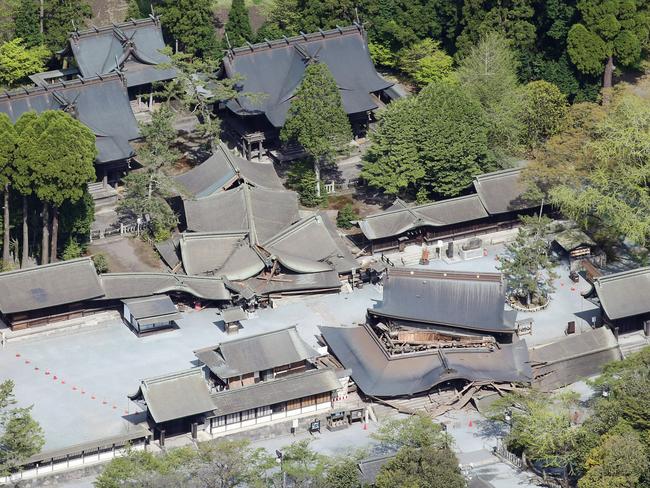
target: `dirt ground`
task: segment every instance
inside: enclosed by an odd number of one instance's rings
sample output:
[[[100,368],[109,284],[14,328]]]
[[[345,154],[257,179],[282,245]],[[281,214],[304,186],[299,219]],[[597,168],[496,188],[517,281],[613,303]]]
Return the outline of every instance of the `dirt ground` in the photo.
[[[106,256],[109,268],[109,272],[164,272],[165,268],[156,252],[149,244],[134,237],[116,237],[94,242],[89,246],[88,252],[92,254],[102,253]]]

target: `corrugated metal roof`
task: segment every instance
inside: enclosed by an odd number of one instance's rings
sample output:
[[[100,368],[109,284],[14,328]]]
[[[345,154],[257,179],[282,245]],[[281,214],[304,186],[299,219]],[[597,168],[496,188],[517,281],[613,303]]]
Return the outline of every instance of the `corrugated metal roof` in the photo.
[[[594,289],[597,294],[602,307],[609,318],[613,320],[633,316],[650,312],[650,270],[649,266],[595,278],[593,283]]]
[[[214,408],[210,393],[200,367],[188,370],[142,380],[138,392],[130,396],[131,399],[144,399],[150,414],[154,421],[158,423],[179,419],[203,413],[211,412]]]
[[[230,110],[241,115],[265,114],[270,123],[276,127],[280,127],[284,125],[293,94],[303,78],[308,59],[313,58],[327,65],[339,88],[344,108],[349,115],[378,108],[369,94],[388,88],[392,85],[378,75],[372,63],[362,27],[352,26],[252,45],[229,51],[223,61],[227,76],[243,75],[242,93],[263,93],[267,96],[261,101],[241,97],[228,103]]]
[[[103,297],[104,293],[91,258],[82,258],[12,271],[0,273],[0,311],[5,314],[10,314],[41,309]]]
[[[255,384],[250,386],[218,392],[212,395],[216,415],[220,416],[240,412],[254,408],[271,405],[291,400],[334,391],[341,387],[334,371],[330,369],[315,369],[303,373],[290,375],[280,378]]]
[[[514,322],[516,314],[504,314],[505,299],[507,286],[504,277],[499,273],[444,271],[402,268],[389,268],[384,279],[383,300],[368,311],[377,316],[431,324],[438,324],[478,331],[486,331],[500,333],[514,333],[516,329]]]
[[[251,373],[258,372],[316,357],[318,353],[311,348],[300,336],[294,326],[287,329],[279,330],[236,339],[213,346],[195,351],[196,356],[218,377],[224,379]]]
[[[176,72],[173,68],[157,69],[158,65],[171,63],[170,58],[160,51],[165,47],[161,28],[158,18],[142,19],[85,30],[72,33],[69,42],[69,47],[83,76],[88,77],[107,74],[119,71],[123,72],[129,87],[142,85],[171,79],[176,76]]]
[[[392,356],[388,353],[368,325],[353,327],[320,327],[322,334],[329,347],[345,368],[351,369],[353,379],[365,394],[381,397],[411,395],[427,391],[445,381],[459,379],[470,381],[522,382],[531,382],[532,374],[525,341],[518,341],[510,345],[503,345],[494,350],[480,349],[448,349]]]
[[[100,164],[119,160],[134,156],[134,151],[128,142],[140,137],[139,129],[129,103],[128,95],[120,77],[114,74],[100,78],[88,78],[81,80],[67,81],[42,87],[0,93],[0,111],[5,113],[15,122],[24,112],[33,111],[40,113],[47,110],[68,110],[95,134],[98,153],[96,162]],[[92,72],[91,77],[97,74]]]

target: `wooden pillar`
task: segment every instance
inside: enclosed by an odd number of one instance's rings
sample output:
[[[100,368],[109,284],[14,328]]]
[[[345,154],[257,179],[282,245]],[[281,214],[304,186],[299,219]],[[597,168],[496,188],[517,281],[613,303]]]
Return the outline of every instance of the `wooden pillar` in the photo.
[[[148,105],[150,112],[153,108],[153,91],[150,91],[149,96],[149,101]]]
[[[259,142],[258,140],[258,161],[261,161],[262,157],[262,149],[263,147],[261,139]]]
[[[108,184],[108,173],[106,169],[103,169],[102,184],[102,185],[105,190]]]
[[[246,140],[245,142],[246,146],[246,159],[249,161],[251,161],[251,145],[250,141]]]
[[[191,425],[191,431],[192,439],[196,440],[198,437],[198,424],[195,422],[194,421]]]
[[[165,443],[165,431],[166,430],[162,429],[160,431],[160,437],[159,442],[161,447],[164,447]]]

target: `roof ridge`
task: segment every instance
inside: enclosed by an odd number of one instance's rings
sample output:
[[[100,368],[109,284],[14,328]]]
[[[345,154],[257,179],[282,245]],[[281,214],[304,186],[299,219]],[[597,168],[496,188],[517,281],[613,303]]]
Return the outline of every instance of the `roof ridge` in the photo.
[[[412,206],[408,206],[405,208],[396,209],[392,210],[387,210],[366,216],[363,220],[376,217],[393,214],[401,212],[406,212],[413,213],[414,209],[416,211],[420,209],[432,207],[439,205],[448,203],[452,203],[456,201],[465,200],[472,198],[477,198],[480,200],[478,193],[470,193],[472,194],[464,195],[448,199],[440,200],[423,204]]]
[[[479,174],[474,177],[476,181],[491,179],[506,175],[513,173],[521,173],[524,168],[522,167],[515,167],[513,168],[508,168],[495,171],[487,173]]]
[[[153,384],[162,382],[168,380],[189,376],[198,375],[202,375],[202,367],[193,367],[188,369],[173,372],[142,379],[141,383],[149,384]]]
[[[92,258],[89,256],[85,256],[83,257],[67,260],[58,261],[41,265],[25,268],[11,270],[0,273],[0,277],[11,275],[22,274],[33,271],[39,271],[45,268],[49,269],[50,268],[70,265],[76,263],[84,262],[88,262],[92,263]]]
[[[328,367],[326,368],[317,368],[308,370],[298,373],[286,375],[268,380],[237,388],[224,390],[211,394],[211,397],[220,396],[224,396],[233,393],[241,392],[242,390],[251,389],[267,386],[271,384],[282,383],[294,380],[298,378],[302,378],[325,373],[336,374],[333,368]]]
[[[392,275],[402,277],[411,277],[415,279],[425,278],[454,280],[492,282],[503,282],[503,274],[499,272],[464,271],[428,269],[420,269],[397,267],[387,269],[388,276]],[[482,280],[481,277],[492,278]]]
[[[249,230],[233,231],[224,231],[202,232],[186,232],[181,233],[181,240],[189,240],[213,237],[226,236],[233,236],[231,237],[240,236],[245,237],[249,234]]]
[[[72,89],[84,86],[88,86],[105,82],[113,81],[116,79],[122,80],[121,74],[113,72],[113,73],[104,74],[91,77],[83,77],[79,74],[76,79],[63,81],[45,86],[37,85],[39,86],[17,88],[9,91],[5,90],[0,94],[0,99],[7,99],[20,98],[40,94],[53,92],[63,90]]]
[[[108,33],[108,32],[112,33],[116,28],[121,29],[127,27],[137,27],[148,24],[159,25],[159,19],[157,16],[149,15],[148,17],[140,19],[133,19],[118,23],[111,23],[110,25],[96,26],[92,26],[91,28],[80,30],[76,30],[68,33],[70,38],[77,37],[86,37],[92,35]]]
[[[262,244],[262,247],[269,245],[271,246],[275,244],[278,240],[286,238],[293,234],[307,225],[313,221],[323,220],[322,216],[318,212],[313,214],[305,217],[293,223],[281,230],[273,236],[268,240]]]
[[[631,276],[640,275],[650,273],[650,265],[645,267],[633,268],[633,269],[621,271],[598,277],[593,280],[599,283],[613,281]]]

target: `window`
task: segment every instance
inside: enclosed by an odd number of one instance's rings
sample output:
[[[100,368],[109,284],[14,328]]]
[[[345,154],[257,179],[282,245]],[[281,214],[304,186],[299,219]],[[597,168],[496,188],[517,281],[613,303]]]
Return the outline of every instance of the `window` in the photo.
[[[239,423],[240,421],[240,413],[238,412],[239,413],[230,414],[226,416],[226,424],[232,424]]]
[[[266,406],[258,408],[257,409],[257,418],[267,416],[272,414],[272,407],[270,406]]]
[[[325,392],[327,393],[323,393],[316,396],[316,400],[318,404],[327,403],[327,402],[331,402],[331,392]]]
[[[254,409],[248,409],[250,410],[246,410],[241,413],[241,420],[244,421],[248,420],[255,419],[255,414],[256,410]]]
[[[220,417],[213,418],[211,419],[212,425],[212,427],[217,427],[224,426],[226,423],[226,417],[224,416],[218,416]]]
[[[310,396],[302,399],[302,405],[303,407],[307,406],[311,406],[316,404],[316,397],[314,396]]]
[[[301,401],[300,399],[296,399],[287,402],[287,410],[296,410],[301,408]]]
[[[271,406],[272,412],[273,413],[280,413],[285,411],[286,406],[284,402],[283,403],[279,403]]]

